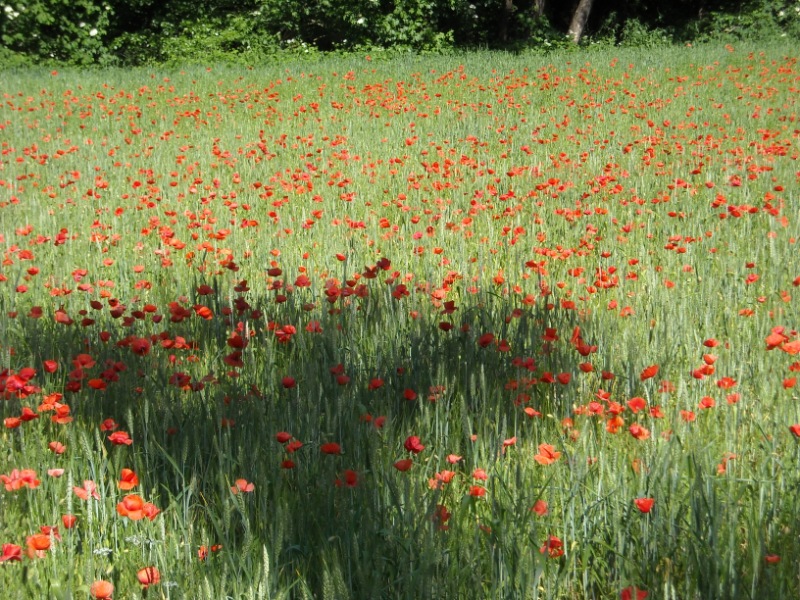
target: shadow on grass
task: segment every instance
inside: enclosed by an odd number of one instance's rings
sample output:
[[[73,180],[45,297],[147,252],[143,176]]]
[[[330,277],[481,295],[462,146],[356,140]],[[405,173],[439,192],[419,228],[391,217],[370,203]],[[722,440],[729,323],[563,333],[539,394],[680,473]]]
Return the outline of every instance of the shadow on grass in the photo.
[[[240,592],[269,569],[269,586],[296,596],[382,598],[458,597],[466,594],[523,595],[548,572],[555,593],[564,573],[538,551],[549,525],[535,520],[529,508],[547,493],[548,474],[526,468],[540,442],[562,447],[566,433],[560,421],[573,413],[578,359],[575,312],[513,304],[513,299],[482,294],[460,305],[416,306],[387,286],[364,296],[342,297],[311,313],[300,294],[281,303],[243,291],[235,298],[218,293],[195,298],[154,324],[153,313],[132,311],[113,319],[101,311],[96,322],[85,327],[19,315],[8,332],[17,343],[15,370],[31,365],[44,395],[60,391],[74,421],[68,424],[44,423],[45,437],[67,443],[73,480],[105,480],[109,495],[120,496],[114,481],[123,467],[135,469],[141,481],[140,495],[162,507],[169,543],[178,539],[194,549],[222,547],[206,559],[233,574]],[[132,445],[115,447],[99,424],[111,418],[133,439]],[[178,582],[190,589],[204,575],[199,562]],[[55,360],[60,367],[50,375],[40,369],[46,360]],[[3,405],[7,416],[20,408],[14,400]],[[41,401],[40,394],[21,400],[23,406]],[[411,458],[409,471],[399,462]]]

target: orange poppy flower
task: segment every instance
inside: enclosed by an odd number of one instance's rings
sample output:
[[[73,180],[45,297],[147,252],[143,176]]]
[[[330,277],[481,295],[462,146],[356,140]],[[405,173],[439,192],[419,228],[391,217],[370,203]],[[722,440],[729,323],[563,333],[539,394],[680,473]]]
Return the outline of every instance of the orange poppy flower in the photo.
[[[119,490],[128,491],[139,485],[139,480],[137,474],[132,470],[127,468],[123,468],[121,472],[120,480],[118,483]]]
[[[44,557],[45,551],[49,550],[51,546],[51,538],[49,534],[39,533],[28,537],[26,541],[27,547],[27,554],[29,558],[39,557],[40,558]]]
[[[629,427],[629,431],[631,435],[635,438],[639,440],[647,440],[650,436],[650,431],[647,429],[635,423]]]
[[[151,585],[158,585],[161,581],[161,575],[158,569],[153,566],[140,569],[137,573],[137,579],[142,586],[146,588]]]
[[[90,586],[90,596],[96,600],[111,600],[114,591],[114,587],[112,583],[104,580],[97,580]]]
[[[126,495],[116,506],[116,510],[119,515],[135,521],[140,520],[145,516],[144,511],[144,507],[145,503],[141,497],[137,495]]]
[[[66,450],[66,446],[58,441],[51,441],[48,446],[51,451],[56,454],[63,454]]]
[[[541,443],[538,448],[539,452],[533,458],[540,464],[545,465],[549,465],[555,462],[561,455],[561,453],[556,451],[552,445]]]
[[[99,494],[97,491],[95,482],[90,480],[84,480],[83,487],[74,486],[73,491],[79,498],[83,500],[87,500],[90,496],[96,500],[100,500]]]
[[[152,522],[161,511],[154,504],[150,503],[145,503],[142,509],[145,517],[147,517]]]
[[[9,475],[0,475],[0,479],[4,484],[7,491],[15,491],[27,487],[33,489],[40,485],[40,481],[36,477],[36,473],[31,469],[13,469]]]
[[[231,492],[235,495],[241,492],[245,493],[249,493],[253,492],[255,488],[254,484],[242,478],[235,480],[235,485],[231,487]]]

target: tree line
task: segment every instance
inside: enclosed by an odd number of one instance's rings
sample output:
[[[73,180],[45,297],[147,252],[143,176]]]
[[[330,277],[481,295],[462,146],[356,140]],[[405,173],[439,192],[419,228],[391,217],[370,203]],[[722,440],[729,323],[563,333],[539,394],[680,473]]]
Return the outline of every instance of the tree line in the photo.
[[[800,36],[800,0],[521,0],[0,0],[0,64],[50,61],[82,65],[95,64],[139,65],[183,60],[252,59],[284,52],[309,52],[396,49],[419,51],[444,51],[455,48],[550,49],[576,44],[597,43],[643,46],[700,41],[785,36],[797,41]]]

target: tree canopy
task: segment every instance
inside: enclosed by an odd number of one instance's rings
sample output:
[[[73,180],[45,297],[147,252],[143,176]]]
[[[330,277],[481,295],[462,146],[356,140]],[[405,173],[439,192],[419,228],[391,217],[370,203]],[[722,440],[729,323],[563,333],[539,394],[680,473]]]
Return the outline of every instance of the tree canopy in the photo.
[[[456,48],[548,49],[578,43],[596,43],[649,46],[724,38],[739,39],[763,36],[800,36],[800,3],[796,0],[630,0],[624,3],[607,0],[407,0],[139,0],[4,0],[0,5],[0,63],[56,61],[77,64],[147,64],[180,60],[251,59],[284,51],[301,52],[398,49],[420,51],[439,51]]]

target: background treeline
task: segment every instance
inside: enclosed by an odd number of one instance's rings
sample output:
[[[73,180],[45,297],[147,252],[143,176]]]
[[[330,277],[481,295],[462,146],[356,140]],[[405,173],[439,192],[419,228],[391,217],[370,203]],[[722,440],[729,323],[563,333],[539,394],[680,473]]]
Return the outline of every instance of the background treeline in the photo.
[[[800,0],[629,0],[621,3],[610,0],[0,0],[0,65],[51,62],[76,64],[125,65],[195,61],[235,60],[254,61],[286,53],[311,54],[321,51],[377,51],[388,50],[441,51],[456,48],[536,49],[544,51],[573,44],[630,45],[648,47],[675,43],[785,37],[790,48],[800,37]]]

